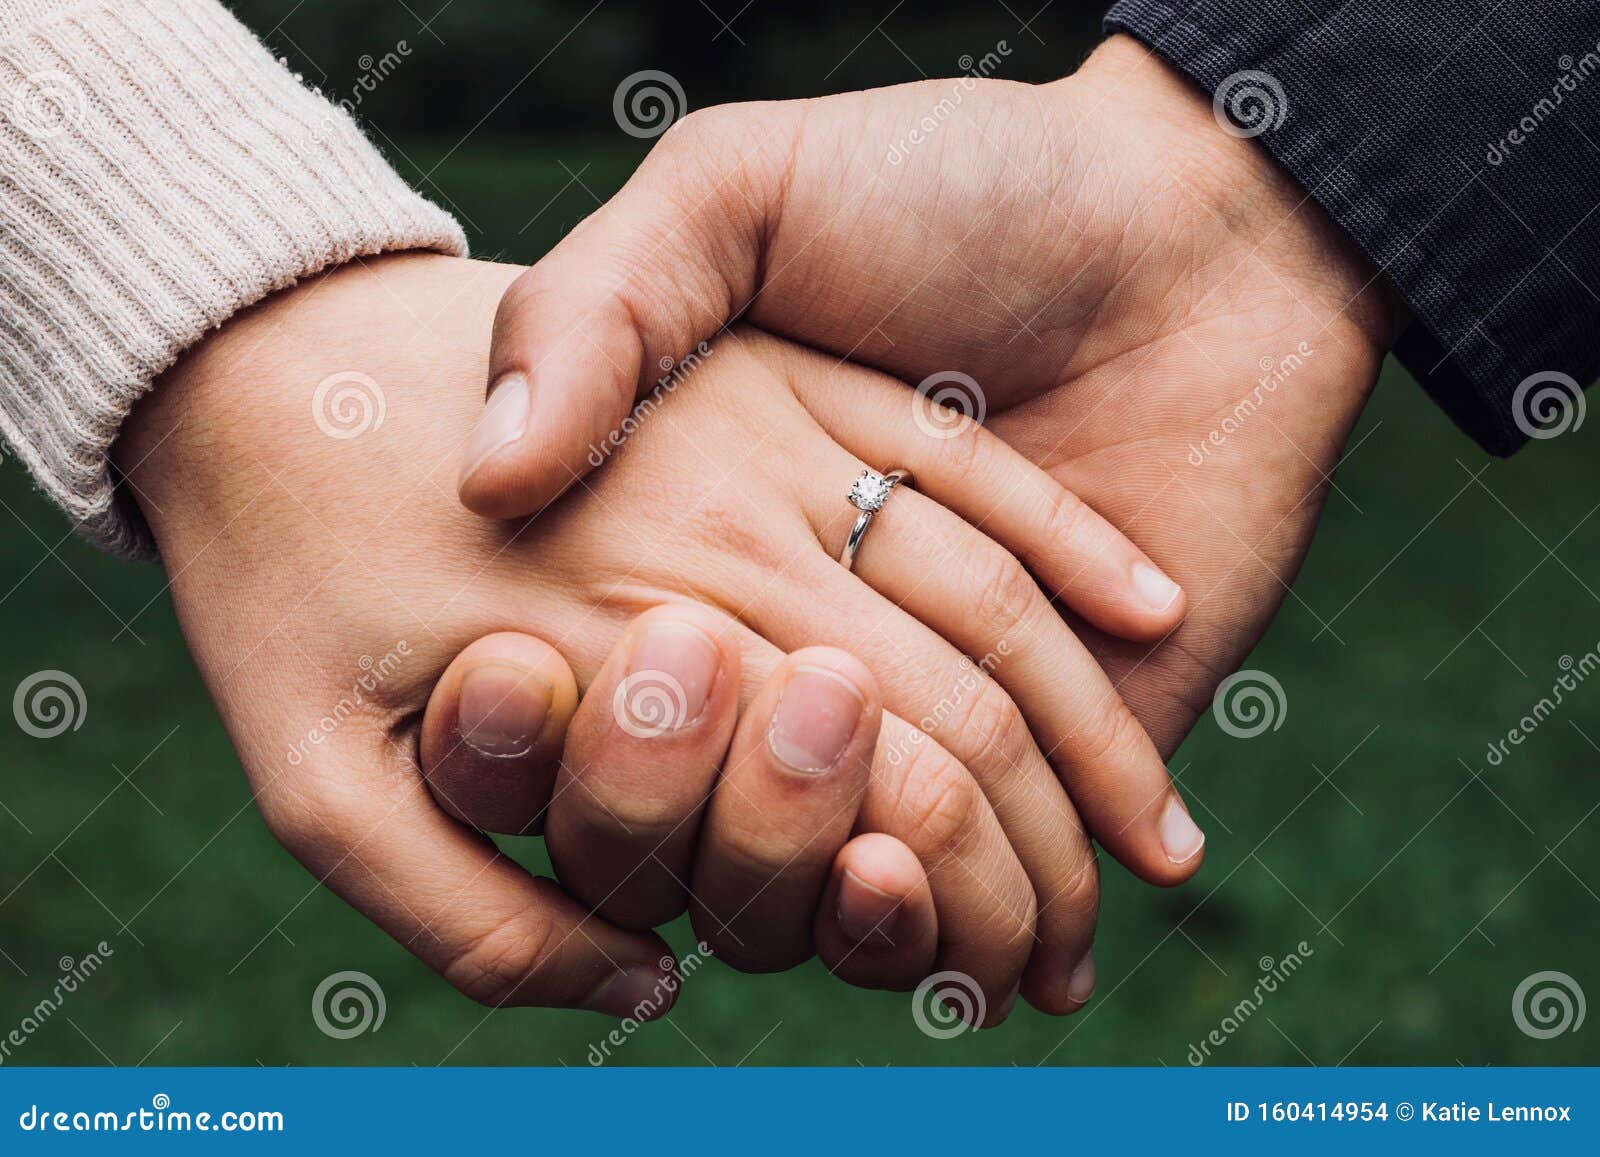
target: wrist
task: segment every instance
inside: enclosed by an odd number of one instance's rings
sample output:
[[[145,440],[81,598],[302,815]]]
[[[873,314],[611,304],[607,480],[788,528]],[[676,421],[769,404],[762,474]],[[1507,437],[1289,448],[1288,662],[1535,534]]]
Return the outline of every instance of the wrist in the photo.
[[[368,470],[390,448],[377,425],[378,413],[429,380],[477,400],[494,305],[517,269],[428,253],[401,253],[345,265],[280,292],[236,315],[183,356],[135,407],[112,450],[113,459],[156,537],[169,568],[183,561],[173,545],[191,537],[203,544],[261,494],[265,480],[294,473],[297,462],[320,463],[341,438],[367,437],[369,454],[343,456],[349,470]],[[344,404],[336,398],[341,375],[354,391]],[[357,434],[340,422],[366,422],[368,431]]]
[[[1189,202],[1189,220],[1197,233],[1224,231],[1240,255],[1260,260],[1346,319],[1379,358],[1395,341],[1406,319],[1403,304],[1371,261],[1257,140],[1224,132],[1209,96],[1195,81],[1134,38],[1118,32],[1102,43],[1076,74],[1056,84],[1075,87],[1088,109],[1100,108],[1133,118],[1133,125],[1119,124],[1118,131],[1133,145],[1165,158],[1178,193]]]

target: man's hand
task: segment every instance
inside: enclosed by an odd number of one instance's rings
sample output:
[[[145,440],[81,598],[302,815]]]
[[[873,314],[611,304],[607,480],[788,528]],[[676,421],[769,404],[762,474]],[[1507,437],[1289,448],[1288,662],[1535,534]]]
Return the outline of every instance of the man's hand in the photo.
[[[667,134],[626,188],[511,288],[497,313],[489,406],[464,457],[459,492],[469,508],[492,517],[531,513],[588,468],[586,460],[660,371],[742,311],[763,327],[925,385],[914,404],[938,434],[933,398],[994,416],[990,425],[1086,498],[1139,543],[1191,594],[1191,614],[1173,638],[1153,653],[1123,644],[1102,653],[1130,704],[1165,752],[1175,747],[1217,684],[1257,640],[1298,570],[1331,472],[1392,336],[1393,314],[1367,265],[1255,143],[1224,133],[1201,92],[1129,38],[1113,37],[1072,78],[1038,87],[968,77],[790,103],[727,106],[694,114]]]
[[[660,798],[664,785],[692,780],[695,769],[722,767],[723,787],[710,804],[691,868],[702,946],[733,964],[764,970],[788,966],[817,953],[836,976],[866,988],[910,988],[930,972],[937,951],[938,922],[927,874],[910,847],[886,834],[853,830],[882,716],[876,681],[860,661],[841,651],[817,646],[786,657],[745,709],[738,707],[740,656],[724,616],[703,606],[675,603],[647,612],[629,626],[579,705],[573,673],[546,642],[507,631],[476,640],[451,662],[429,697],[421,728],[420,757],[431,792],[444,811],[482,831],[520,835],[545,831],[564,888],[625,927],[650,928],[661,891],[650,870],[663,846],[662,831],[607,823],[607,806],[638,816],[641,797]],[[699,664],[703,644],[720,648],[725,672],[697,716],[668,731],[621,726],[613,708],[634,656],[647,650],[651,666],[683,671]],[[671,1007],[677,985],[665,979],[645,992],[620,982],[601,1010],[647,1020]]]

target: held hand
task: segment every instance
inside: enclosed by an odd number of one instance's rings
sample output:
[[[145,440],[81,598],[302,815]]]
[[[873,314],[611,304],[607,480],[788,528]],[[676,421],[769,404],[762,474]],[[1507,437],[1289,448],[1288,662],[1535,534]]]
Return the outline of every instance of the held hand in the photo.
[[[1023,994],[1051,1012],[1076,1008],[1069,979],[1087,957],[1097,900],[1095,856],[1055,773],[1083,794],[1114,852],[1148,880],[1182,880],[1199,864],[1198,833],[1174,856],[1163,819],[1183,809],[1156,754],[1083,648],[1046,604],[1018,559],[956,514],[988,495],[988,524],[1095,622],[1125,617],[1146,638],[1168,628],[1182,603],[1142,604],[1129,578],[1145,557],[1046,477],[979,430],[943,442],[917,437],[896,384],[753,332],[732,335],[618,452],[604,474],[528,528],[498,527],[467,515],[439,478],[475,418],[490,315],[515,271],[445,258],[408,256],[339,271],[237,319],[183,362],[137,412],[116,451],[162,548],[183,628],[272,828],[317,876],[480,1000],[582,1004],[629,969],[657,966],[660,942],[610,926],[591,943],[569,935],[581,915],[552,883],[535,881],[433,803],[414,764],[417,727],[433,685],[458,653],[479,637],[511,629],[551,640],[590,683],[629,621],[660,603],[698,601],[734,611],[745,703],[793,650],[823,643],[868,663],[888,708],[858,816],[863,830],[891,834],[918,856],[938,908],[938,965],[970,973],[998,1011],[1027,969]],[[854,514],[841,492],[863,463],[891,457],[915,469],[925,489],[897,494],[880,514],[852,576],[835,561]],[[315,408],[319,384],[351,379],[383,393],[386,419],[351,438],[330,437]],[[339,727],[299,751],[308,728],[346,700],[356,655],[386,655],[406,641],[406,659],[339,717]],[[963,659],[1007,639],[1011,647],[992,673]],[[661,854],[687,880],[694,842],[686,838]],[[707,821],[693,794],[675,801],[691,834]]]
[[[796,102],[728,106],[695,113],[667,133],[627,187],[512,286],[497,311],[488,407],[462,460],[460,495],[470,509],[492,517],[530,513],[573,481],[659,371],[738,315],[817,348],[886,370],[977,416],[1101,510],[1187,588],[1197,607],[1165,647],[1096,644],[1141,721],[1168,753],[1268,623],[1305,553],[1327,480],[1392,338],[1393,312],[1372,271],[1255,142],[1224,133],[1205,95],[1135,42],[1119,35],[1105,43],[1075,76],[1040,87],[966,77]],[[910,135],[935,107],[952,111],[918,141]],[[906,399],[928,421],[941,421],[925,400]]]

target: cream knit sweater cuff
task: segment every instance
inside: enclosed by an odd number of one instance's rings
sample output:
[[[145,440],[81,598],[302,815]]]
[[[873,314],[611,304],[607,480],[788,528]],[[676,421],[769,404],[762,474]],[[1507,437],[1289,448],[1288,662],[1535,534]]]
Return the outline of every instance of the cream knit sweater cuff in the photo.
[[[121,554],[153,557],[148,530],[112,477],[107,452],[134,403],[178,356],[237,311],[309,275],[359,256],[406,248],[465,253],[465,236],[450,216],[415,194],[388,166],[348,115],[297,81],[258,40],[213,0],[0,0],[0,431],[42,487],[92,541]]]

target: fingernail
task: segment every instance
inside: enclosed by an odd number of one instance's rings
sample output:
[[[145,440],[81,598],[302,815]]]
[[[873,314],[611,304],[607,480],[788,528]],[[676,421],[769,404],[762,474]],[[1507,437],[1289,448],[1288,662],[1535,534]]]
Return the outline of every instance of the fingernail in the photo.
[[[768,732],[768,746],[774,757],[792,770],[815,775],[833,768],[843,755],[858,726],[866,699],[847,678],[833,671],[814,666],[798,666],[789,674]]]
[[[675,1002],[677,985],[654,966],[635,965],[617,971],[596,987],[582,1003],[584,1009],[608,1014],[616,1017],[649,1020],[664,1014]]]
[[[1163,611],[1170,607],[1180,594],[1180,588],[1166,575],[1148,563],[1142,561],[1135,564],[1132,571],[1134,589],[1143,601],[1154,610]]]
[[[462,740],[475,751],[492,758],[509,758],[527,754],[544,727],[553,697],[552,687],[530,671],[505,663],[490,663],[469,669],[459,689],[458,727]]]
[[[649,624],[635,644],[630,658],[630,673],[617,689],[615,703],[617,720],[624,729],[637,736],[663,734],[688,727],[702,716],[721,664],[721,653],[708,633],[689,623],[671,620]]]
[[[1160,822],[1160,838],[1169,860],[1176,864],[1183,864],[1193,858],[1204,845],[1205,837],[1177,797],[1173,795],[1168,800]]]
[[[898,919],[902,899],[866,882],[849,869],[845,869],[842,875],[838,901],[837,919],[844,934],[857,944],[893,946],[892,930]]]
[[[526,429],[530,406],[530,391],[527,379],[521,373],[509,373],[498,379],[491,389],[485,410],[471,436],[464,452],[464,465],[461,476],[463,482],[476,472],[485,460],[504,447],[522,437]]]
[[[1075,966],[1070,976],[1067,991],[1068,1001],[1080,1006],[1088,1002],[1096,983],[1096,969],[1092,949]]]

